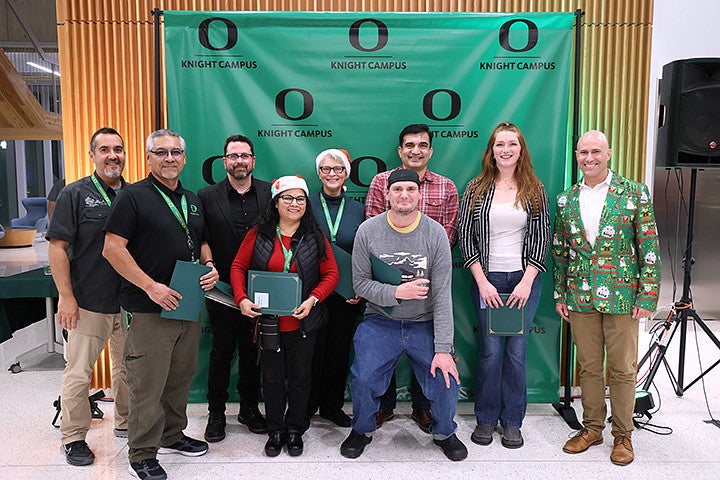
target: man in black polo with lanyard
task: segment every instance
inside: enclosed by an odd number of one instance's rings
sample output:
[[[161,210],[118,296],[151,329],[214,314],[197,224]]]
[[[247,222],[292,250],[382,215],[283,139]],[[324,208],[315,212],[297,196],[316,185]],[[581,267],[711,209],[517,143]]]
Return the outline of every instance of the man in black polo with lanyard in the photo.
[[[88,393],[94,364],[109,339],[112,364],[111,376],[115,406],[115,436],[127,437],[128,394],[123,357],[124,339],[118,297],[120,289],[120,277],[102,256],[104,236],[103,228],[113,199],[126,184],[122,177],[125,160],[124,142],[117,131],[111,128],[100,128],[91,137],[89,156],[95,167],[94,173],[68,185],[57,198],[56,207],[46,237],[49,241],[48,255],[53,277],[59,293],[57,321],[68,332],[65,348],[66,365],[62,375],[61,394],[62,419],[60,425],[61,441],[67,462],[72,465],[88,465],[94,463],[94,455],[85,440],[92,418],[88,403]]]
[[[156,458],[157,454],[178,453],[187,456],[200,456],[208,451],[207,443],[188,437],[182,432],[187,425],[186,409],[190,384],[197,365],[200,331],[200,323],[161,318],[160,311],[177,309],[180,294],[168,286],[177,260],[213,265],[200,199],[192,192],[183,188],[178,178],[185,164],[185,140],[172,130],[157,130],[149,135],[146,144],[147,158],[151,174],[145,179],[126,188],[113,204],[105,229],[106,233],[103,255],[123,278],[120,300],[125,323],[125,358],[130,395],[128,434],[130,473],[143,480],[162,480],[168,477]],[[212,289],[219,277],[213,266],[211,271],[199,278],[203,290]]]
[[[204,212],[209,234],[208,241],[214,255],[215,264],[222,281],[229,283],[230,267],[247,232],[266,210],[271,199],[269,183],[252,176],[256,160],[252,141],[244,135],[233,135],[225,140],[223,162],[227,175],[225,179],[198,192]],[[204,436],[208,442],[217,442],[225,439],[225,404],[229,397],[228,391],[231,368],[234,352],[238,350],[238,363],[239,377],[237,388],[240,397],[239,422],[247,425],[251,432],[260,434],[267,433],[267,423],[258,408],[258,401],[260,385],[256,346],[253,342],[253,320],[241,315],[239,311],[209,300],[205,302],[209,315],[212,338],[208,372],[208,421]]]

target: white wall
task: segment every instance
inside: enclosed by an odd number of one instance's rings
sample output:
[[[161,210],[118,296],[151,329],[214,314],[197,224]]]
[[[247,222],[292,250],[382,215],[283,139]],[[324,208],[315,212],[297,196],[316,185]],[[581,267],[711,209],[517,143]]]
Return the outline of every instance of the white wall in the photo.
[[[648,129],[646,168],[646,184],[653,185],[657,115],[656,111],[657,105],[658,81],[662,76],[662,69],[664,65],[678,59],[689,58],[715,57],[720,58],[720,29],[717,22],[720,17],[720,1],[714,0],[655,0],[653,26],[650,75]]]

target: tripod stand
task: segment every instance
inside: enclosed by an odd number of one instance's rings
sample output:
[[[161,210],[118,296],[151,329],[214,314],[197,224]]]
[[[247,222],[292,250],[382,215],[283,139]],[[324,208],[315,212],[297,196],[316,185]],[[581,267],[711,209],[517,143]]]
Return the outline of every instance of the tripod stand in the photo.
[[[717,361],[688,384],[684,384],[685,356],[688,320],[693,320],[705,333],[716,346],[720,350],[720,342],[701,317],[697,313],[693,307],[690,292],[692,266],[694,262],[692,258],[692,252],[697,174],[697,169],[692,167],[691,172],[688,220],[685,255],[683,261],[684,272],[682,297],[674,306],[672,313],[663,326],[664,330],[658,336],[638,364],[639,369],[650,357],[657,348],[657,356],[643,385],[643,390],[647,391],[652,382],[661,362],[665,367],[677,396],[682,396],[684,392],[698,381],[719,364],[720,360]],[[668,345],[679,328],[680,332],[679,361],[677,378],[673,373],[665,356]]]

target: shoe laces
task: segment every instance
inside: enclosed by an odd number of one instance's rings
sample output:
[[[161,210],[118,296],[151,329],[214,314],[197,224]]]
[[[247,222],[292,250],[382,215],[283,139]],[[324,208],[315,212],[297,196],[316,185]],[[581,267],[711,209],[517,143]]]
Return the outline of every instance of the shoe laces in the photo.
[[[210,413],[209,411],[208,423],[211,424],[219,424],[224,423],[225,419],[225,417],[224,412],[211,411]]]
[[[66,449],[68,452],[80,454],[87,454],[91,453],[88,444],[83,440],[73,442],[67,445]]]
[[[574,438],[585,437],[589,435],[590,435],[590,431],[586,428],[583,428],[580,430],[571,437]]]
[[[135,470],[139,472],[143,472],[150,474],[155,470],[161,467],[160,466],[158,460],[154,458],[148,458],[139,461],[139,468]]]
[[[241,408],[240,414],[244,419],[249,420],[255,419],[261,417],[261,413],[260,413],[258,408],[256,407],[248,407],[246,408]]]
[[[616,446],[622,444],[622,446],[629,449],[630,447],[630,438],[626,436],[622,435],[618,435],[614,440],[614,445]]]

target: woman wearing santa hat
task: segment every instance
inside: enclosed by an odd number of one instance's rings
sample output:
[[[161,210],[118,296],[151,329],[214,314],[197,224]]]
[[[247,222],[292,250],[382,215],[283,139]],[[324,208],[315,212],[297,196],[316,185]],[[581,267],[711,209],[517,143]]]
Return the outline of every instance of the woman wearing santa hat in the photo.
[[[310,392],[312,356],[317,332],[327,321],[327,309],[321,302],[331,294],[338,281],[338,271],[330,244],[319,227],[308,204],[308,189],[305,181],[298,175],[281,177],[271,183],[271,199],[266,212],[246,235],[231,266],[230,277],[236,303],[244,315],[254,318],[262,316],[262,323],[266,325],[277,322],[277,344],[270,348],[264,348],[260,340],[259,358],[263,376],[262,386],[269,436],[265,449],[266,456],[278,456],[286,443],[289,456],[299,456],[303,451],[302,435],[308,429],[307,405]],[[260,270],[278,272],[297,272],[302,281],[302,302],[291,315],[278,317],[262,315],[261,307],[247,297],[247,270]],[[287,412],[286,407],[286,380],[287,384]]]

